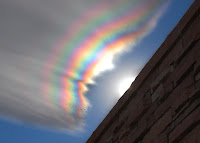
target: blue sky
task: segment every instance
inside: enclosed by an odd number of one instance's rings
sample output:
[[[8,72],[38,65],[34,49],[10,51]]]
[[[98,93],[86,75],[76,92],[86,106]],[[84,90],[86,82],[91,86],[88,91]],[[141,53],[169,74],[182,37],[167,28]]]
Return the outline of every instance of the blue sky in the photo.
[[[95,79],[96,85],[88,85],[89,91],[87,92],[87,96],[90,102],[91,106],[88,110],[87,114],[84,118],[85,122],[85,126],[83,131],[77,131],[73,134],[52,129],[45,129],[37,126],[37,127],[26,122],[19,123],[18,121],[14,121],[13,118],[9,119],[6,117],[2,116],[0,120],[0,142],[5,143],[82,143],[86,141],[112,108],[120,97],[120,96],[117,90],[118,85],[122,79],[130,76],[134,77],[138,74],[145,64],[160,46],[167,36],[173,29],[184,14],[193,2],[195,0],[172,0],[169,5],[167,9],[161,17],[158,22],[155,28],[136,45],[135,48],[124,54],[115,60],[115,67],[113,70],[107,71],[102,74]],[[11,47],[18,44],[18,41],[23,40],[23,39],[11,37],[12,41],[9,42],[12,44],[5,44],[8,37],[0,35],[6,37],[0,42],[5,45],[0,51],[8,48],[13,51],[15,49],[9,48]],[[10,6],[10,8],[15,9],[15,4],[16,5],[20,5],[21,8],[26,5],[26,2],[22,0],[19,0],[19,3],[15,2],[14,5],[5,2],[0,2],[1,5]],[[51,22],[50,28],[57,25],[61,26],[68,23],[63,20],[59,23],[56,23],[54,18]],[[52,45],[56,40],[55,35],[52,39],[52,37],[45,38],[45,35],[43,35],[42,40],[51,41],[47,44]],[[0,19],[7,20],[8,24],[13,19],[5,18],[6,16],[0,14]],[[0,106],[0,110],[3,116],[4,114],[4,108]],[[19,51],[23,53],[24,49],[21,51],[16,49],[15,53],[17,55]],[[31,36],[29,37],[25,40],[31,42]],[[79,10],[84,9],[80,3]],[[45,11],[54,14],[50,9]],[[40,17],[34,17],[33,15],[33,19],[40,19]],[[38,30],[33,31],[37,34],[37,32],[41,35]],[[5,90],[1,90],[1,94],[4,94]],[[50,32],[62,33],[53,30]],[[37,39],[42,46],[41,40]],[[7,27],[0,24],[0,27]],[[0,88],[4,84],[0,83]],[[76,15],[76,11],[72,14]],[[15,117],[15,113],[13,112],[13,116]],[[57,4],[59,9],[60,4]],[[25,16],[27,14],[21,13]],[[41,28],[47,28],[45,26]],[[41,53],[36,53],[39,55]],[[30,79],[31,81],[35,79]],[[53,38],[55,41],[52,41]],[[7,25],[5,21],[5,25]],[[33,53],[36,51],[32,51]]]

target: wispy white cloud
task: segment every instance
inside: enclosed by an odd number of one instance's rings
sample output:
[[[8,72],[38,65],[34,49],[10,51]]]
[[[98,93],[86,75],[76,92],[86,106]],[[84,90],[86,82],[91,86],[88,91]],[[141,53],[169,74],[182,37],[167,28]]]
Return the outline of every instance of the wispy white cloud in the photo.
[[[61,104],[59,95],[55,95],[51,94],[54,99],[51,102],[45,98],[51,95],[42,95],[41,88],[43,86],[44,78],[43,72],[44,66],[49,59],[49,54],[55,47],[56,43],[73,27],[74,22],[81,17],[84,19],[85,13],[91,12],[90,10],[103,4],[104,5],[109,2],[113,3],[113,1],[99,0],[59,0],[55,1],[43,0],[18,0],[8,1],[4,0],[0,2],[0,41],[1,45],[0,50],[0,115],[12,118],[25,122],[59,129],[72,130],[81,129],[84,125],[83,117],[85,116],[85,111],[80,111],[76,110],[71,116],[72,111],[67,111]],[[104,46],[112,46],[114,43],[120,47],[111,50],[99,59],[98,66],[94,68],[92,73],[86,80],[86,82],[83,81],[83,85],[87,84],[89,80],[93,80],[93,78],[106,69],[109,69],[105,65],[113,66],[113,60],[115,55],[120,53],[125,50],[123,47],[128,47],[129,43],[133,48],[133,45],[150,31],[156,24],[162,12],[158,9],[166,4],[163,0],[144,0],[142,1],[136,0],[132,2],[128,0],[118,0],[119,5],[113,8],[105,7],[99,10],[98,14],[93,16],[89,16],[87,22],[93,22],[92,24],[95,28],[91,28],[89,32],[94,34],[92,35],[97,38],[92,40],[103,40],[102,42]],[[123,20],[129,20],[123,17],[131,16],[130,12],[143,12],[142,9],[151,12],[153,12],[146,16],[144,15],[136,15],[136,18],[132,17],[132,21],[129,21],[128,26],[123,26],[127,23],[125,21],[123,25]],[[138,6],[133,7],[134,9],[129,8],[127,12],[113,10],[119,6],[125,10],[127,5],[132,3],[138,4]],[[148,1],[157,4],[157,7],[145,6]],[[87,27],[91,23],[81,23],[81,29]],[[104,39],[104,34],[108,34],[113,40]],[[115,23],[109,26],[109,20],[117,21],[119,25]],[[118,14],[121,14],[121,21],[115,13],[112,13],[112,10]],[[80,105],[75,102],[71,105],[76,108]],[[78,36],[79,32],[76,32],[74,37]],[[117,37],[116,37],[111,34],[122,35]],[[97,30],[99,27],[99,31],[95,33],[93,30]],[[140,19],[138,23],[133,21]],[[86,110],[89,103],[85,105]],[[95,21],[101,21],[95,24]],[[105,16],[103,20],[101,16]],[[115,31],[111,31],[113,27]],[[75,50],[78,46],[74,46]],[[65,59],[67,63],[67,60],[72,60],[70,59]],[[110,43],[107,45],[104,43]],[[61,68],[60,70],[65,70]],[[53,70],[49,72],[54,72]],[[77,96],[77,101],[79,100]]]

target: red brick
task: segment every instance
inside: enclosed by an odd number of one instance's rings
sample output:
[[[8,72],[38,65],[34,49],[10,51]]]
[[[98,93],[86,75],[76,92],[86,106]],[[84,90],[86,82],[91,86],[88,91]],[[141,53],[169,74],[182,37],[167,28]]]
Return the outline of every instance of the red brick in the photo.
[[[128,138],[128,134],[130,130],[130,128],[129,127],[125,127],[124,129],[123,127],[123,130],[119,136],[119,141],[124,140],[124,138]]]
[[[152,105],[147,111],[144,115],[138,122],[139,123],[136,123],[131,133],[130,135],[129,133],[129,140],[130,142],[134,142],[136,140],[141,136],[148,130],[151,128],[151,127],[155,122],[153,114],[154,110],[157,108],[157,104],[156,103],[158,102],[154,102],[154,104],[152,104]]]
[[[147,117],[147,128],[153,127],[151,126],[155,123],[155,119],[153,114],[151,114],[151,115]]]
[[[151,95],[150,90],[148,92],[143,95],[143,105],[145,109],[149,108],[152,104],[152,99]]]
[[[190,73],[190,75],[183,81],[181,85],[177,87],[179,89],[175,90],[178,92],[173,96],[177,96],[178,97],[174,99],[176,99],[179,101],[174,102],[171,104],[173,109],[176,110],[182,103],[186,102],[189,98],[188,94],[185,94],[185,90],[188,86],[192,85],[193,81],[192,77],[192,73]]]
[[[127,118],[128,118],[129,113],[126,107],[121,113],[119,116],[119,121],[123,121]]]
[[[153,137],[151,138],[153,139],[149,139],[148,141],[148,139],[144,141],[141,142],[144,143],[167,143],[167,134],[159,134],[161,135],[158,134]]]
[[[127,132],[129,129],[129,127],[128,129],[126,123],[125,125],[126,120],[122,121],[124,122],[119,122],[119,123],[114,129],[112,132],[114,136],[113,137],[114,142],[117,138],[119,141],[122,137],[120,136],[124,136]]]
[[[200,143],[200,125],[198,126],[193,130],[185,137],[183,139],[180,143]]]
[[[195,76],[195,81],[196,81],[200,80],[200,72],[196,75]]]
[[[147,119],[150,115],[151,117],[151,113],[152,115],[158,107],[158,101],[156,101],[150,106],[152,107],[149,107],[144,117],[148,116],[147,117]],[[155,118],[155,117],[154,116],[154,118]]]
[[[190,43],[191,44],[195,39],[196,41],[199,37],[198,36],[200,32],[200,25],[199,27],[200,19],[200,15],[199,15],[188,29],[184,34],[183,37],[183,45],[184,47],[188,47]]]
[[[168,78],[166,82],[163,83],[163,86],[164,90],[162,94],[160,95],[158,101],[159,99],[159,104],[160,104],[165,101],[171,92],[173,91],[174,87],[172,80],[171,80]]]
[[[158,139],[157,135],[158,137],[160,133],[161,135],[161,133],[166,127],[168,125],[172,122],[172,114],[170,109],[169,111],[168,111],[154,124],[151,128],[149,132],[145,135],[143,140],[141,141],[145,143],[152,142],[154,142],[156,139],[157,137]]]
[[[174,85],[175,87],[182,82],[187,75],[185,74],[190,74],[188,73],[193,71],[193,69],[194,65],[193,65],[195,61],[193,60],[192,59],[193,59],[191,55],[191,59],[188,60],[183,60],[183,61],[175,70],[173,74],[174,81]]]
[[[189,87],[184,89],[184,95],[188,97],[190,99],[194,96],[197,91],[199,91],[199,88],[196,88],[195,84]]]
[[[196,90],[200,90],[200,80],[195,83],[195,88]]]
[[[171,65],[173,65],[173,63],[175,60],[176,59],[179,57],[181,52],[182,52],[183,48],[182,41],[180,40],[178,40],[175,46],[163,61],[159,66],[158,69],[159,67],[159,71],[163,71],[167,67]]]
[[[133,143],[134,142],[138,139],[139,139],[139,138],[145,131],[146,128],[147,130],[147,124],[146,119],[142,118],[144,119],[140,119],[139,122],[128,136],[129,140],[129,143]]]
[[[154,81],[157,76],[158,75],[159,75],[158,69],[157,68],[153,71],[154,72],[147,76],[147,77],[144,81],[140,86],[140,87],[137,92],[138,94],[142,95],[147,93],[148,91],[149,93],[151,83]]]
[[[181,62],[183,66],[183,63],[184,65],[186,61],[187,63],[190,62],[190,63],[195,61],[199,60],[199,56],[200,48],[199,50],[200,40],[196,40],[200,38],[200,35],[198,38],[194,38],[197,36],[193,36],[193,38],[191,38],[190,42],[186,43],[189,44],[183,48],[181,52],[180,52],[178,57],[176,57],[176,63],[175,63],[177,67],[178,62]]]
[[[199,51],[195,51],[198,52],[194,54],[194,58],[196,62],[197,60],[197,64],[200,65],[200,60],[199,56],[200,58],[200,49],[198,49]],[[200,41],[195,45],[198,47],[200,47]]]
[[[142,115],[144,110],[145,110],[143,103],[143,97],[142,95],[138,95],[135,99],[131,101],[127,107],[127,109],[129,113],[128,120],[127,119],[128,124],[130,124],[136,120],[138,120],[138,118]]]
[[[186,108],[183,108],[182,112],[179,114],[178,115],[175,120],[172,127],[171,126],[172,130],[174,128],[186,118],[192,111],[193,110],[199,105],[200,105],[200,98],[197,98],[199,99],[195,99],[194,101],[191,102],[193,103],[189,103],[189,100],[187,104],[186,103]]]
[[[154,100],[158,100],[156,99],[160,97],[160,96],[164,96],[164,91],[163,84],[160,84],[159,86],[152,95],[152,103],[156,101]]]
[[[128,137],[127,136],[125,137],[120,141],[118,142],[121,143],[128,143]]]
[[[188,84],[190,85],[191,84],[190,81],[190,77],[187,77],[181,84],[176,87],[164,102],[156,109],[154,113],[155,119],[155,120],[159,119],[162,114],[167,110],[172,107],[174,111],[185,101],[188,100],[188,96],[184,96],[184,92],[183,89],[188,86]]]
[[[112,128],[113,127],[110,128],[106,131],[105,131],[98,141],[99,142],[108,142],[113,139]],[[95,140],[95,142],[96,142],[96,141]]]
[[[200,121],[200,108],[198,108],[187,117],[179,124],[178,125],[169,135],[169,143],[175,143],[180,141],[178,140],[181,140],[184,136],[188,134],[192,128],[194,123],[196,123]]]

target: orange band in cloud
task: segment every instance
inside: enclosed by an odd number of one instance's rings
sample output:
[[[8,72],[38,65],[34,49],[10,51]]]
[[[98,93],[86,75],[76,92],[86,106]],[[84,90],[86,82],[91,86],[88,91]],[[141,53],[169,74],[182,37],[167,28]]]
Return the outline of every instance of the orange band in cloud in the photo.
[[[93,9],[86,12],[81,19],[74,23],[72,27],[70,27],[68,32],[65,37],[62,37],[60,41],[56,45],[50,56],[44,69],[44,73],[45,79],[43,88],[43,92],[48,101],[54,106],[58,106],[58,108],[62,108],[69,120],[75,125],[82,120],[89,105],[88,101],[84,94],[87,90],[86,85],[93,82],[93,78],[103,71],[112,68],[112,60],[115,55],[122,52],[133,45],[150,31],[169,2],[168,0],[119,0],[115,3],[105,3],[100,6],[98,6]]]

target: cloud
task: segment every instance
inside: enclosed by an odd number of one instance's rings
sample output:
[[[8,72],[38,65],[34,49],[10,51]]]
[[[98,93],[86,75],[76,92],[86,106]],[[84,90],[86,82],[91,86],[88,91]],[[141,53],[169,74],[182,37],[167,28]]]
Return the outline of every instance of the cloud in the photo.
[[[114,2],[111,0],[107,1],[97,0],[92,1],[86,0],[59,0],[55,1],[43,0],[18,0],[14,1],[0,1],[0,44],[1,42],[0,52],[0,115],[12,118],[25,122],[59,129],[72,130],[76,130],[81,129],[84,125],[84,117],[90,104],[85,95],[87,90],[87,85],[93,82],[94,78],[103,72],[114,67],[113,60],[115,56],[131,48],[154,27],[162,13],[162,9],[166,7],[167,2],[163,0],[146,0],[142,1],[136,0],[118,0]]]

